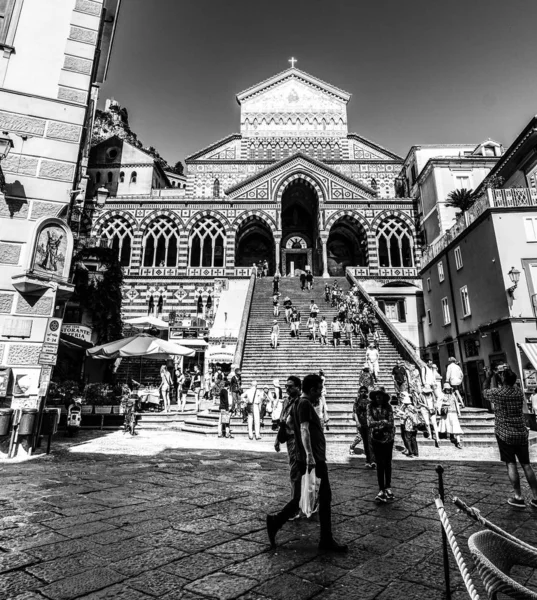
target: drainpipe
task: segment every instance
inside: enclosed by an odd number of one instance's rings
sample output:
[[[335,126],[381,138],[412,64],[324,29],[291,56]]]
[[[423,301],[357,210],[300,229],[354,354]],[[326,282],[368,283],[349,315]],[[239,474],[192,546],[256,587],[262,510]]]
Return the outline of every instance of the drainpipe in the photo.
[[[445,258],[446,256],[446,263],[448,278],[450,293],[453,309],[453,314],[455,326],[455,330],[458,348],[461,362],[462,362],[463,356],[462,347],[460,338],[458,318],[457,308],[453,289],[451,271],[451,267],[449,259],[449,251],[446,251]]]

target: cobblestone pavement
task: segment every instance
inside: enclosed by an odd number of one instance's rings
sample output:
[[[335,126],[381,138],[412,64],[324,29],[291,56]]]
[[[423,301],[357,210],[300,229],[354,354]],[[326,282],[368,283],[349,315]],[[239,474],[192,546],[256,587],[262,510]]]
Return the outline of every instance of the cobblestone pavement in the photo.
[[[349,544],[349,555],[320,555],[317,550],[319,526],[315,519],[289,522],[278,535],[278,549],[270,551],[265,528],[265,513],[281,508],[289,497],[287,455],[271,452],[269,443],[230,448],[197,447],[180,434],[145,433],[132,439],[115,432],[102,434],[84,432],[77,441],[56,440],[54,453],[28,461],[0,464],[0,599],[33,600],[41,599],[142,600],[201,600],[205,598],[253,600],[347,600],[444,599],[440,528],[434,503],[435,461],[395,461],[393,488],[397,498],[392,504],[377,506],[373,500],[376,493],[376,473],[364,469],[362,458],[345,457],[341,451],[331,450],[336,463],[329,465],[333,494],[333,519],[336,538]],[[485,516],[530,543],[537,543],[537,514],[530,509],[516,510],[504,503],[510,490],[501,463],[466,460],[457,462],[444,461],[447,491],[479,507]],[[461,549],[473,572],[467,546],[467,537],[478,529],[468,518],[448,508]],[[452,562],[453,600],[468,597]],[[532,571],[522,570],[516,576],[530,586],[537,581]],[[477,573],[471,572],[484,599]]]

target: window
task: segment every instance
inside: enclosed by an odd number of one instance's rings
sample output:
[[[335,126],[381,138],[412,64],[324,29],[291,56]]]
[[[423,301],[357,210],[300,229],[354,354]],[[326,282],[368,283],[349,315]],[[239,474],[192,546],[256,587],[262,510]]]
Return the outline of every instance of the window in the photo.
[[[457,246],[454,250],[455,262],[457,271],[458,270],[460,270],[463,266],[461,251],[460,246]]]
[[[437,264],[439,281],[442,282],[444,281],[444,275],[443,262],[441,261]]]
[[[428,309],[427,312],[427,321],[429,325],[432,325],[432,318],[430,309]]]
[[[470,358],[479,356],[479,344],[478,340],[472,339],[464,339],[464,349],[466,357]]]
[[[108,183],[112,183],[113,179],[113,174],[112,172],[108,172],[107,177],[107,181]]]
[[[213,196],[214,198],[218,198],[220,195],[220,182],[218,178],[217,177],[214,181],[213,186]]]
[[[463,316],[469,316],[471,313],[470,307],[469,296],[467,288],[467,286],[463,286],[460,290],[461,301],[462,307]]]
[[[533,242],[537,241],[537,217],[528,217],[524,219],[524,225],[526,234],[526,238],[528,242]]]
[[[124,183],[125,178],[125,174],[123,171],[121,172],[120,173],[119,179],[120,183]]]
[[[9,27],[14,10],[15,6],[15,0],[0,0],[0,44],[4,44],[6,43]]]
[[[178,233],[175,224],[169,219],[162,217],[158,217],[151,223],[143,240],[143,266],[148,267],[173,267],[177,266]]]
[[[456,189],[460,189],[458,190],[464,189],[469,190],[470,188],[470,177],[466,175],[462,176],[456,176],[455,179],[455,183]]]
[[[117,252],[121,266],[129,266],[131,259],[132,237],[133,237],[131,225],[123,218],[118,216],[109,220],[105,225],[101,231],[101,238],[103,239],[112,240],[112,246]]]
[[[200,220],[194,227],[191,232],[189,240],[189,265],[192,267],[224,267],[225,232],[223,226],[216,220],[209,218]]]
[[[497,352],[501,351],[501,342],[500,335],[498,331],[493,331],[492,330],[491,337],[493,352]]]
[[[98,170],[95,175],[95,178],[96,184],[100,184],[101,182],[101,174]]]
[[[380,226],[377,234],[377,238],[379,261],[380,267],[413,267],[413,243],[412,236],[406,225],[398,219],[394,218],[389,218]]]
[[[137,182],[137,172],[135,171],[134,170],[131,174],[130,183],[132,184],[136,184]]]
[[[449,342],[446,344],[446,348],[448,356],[449,357],[455,357],[455,347],[453,342]]]
[[[448,299],[449,298],[445,297],[441,299],[443,319],[444,325],[447,325],[451,323]]]
[[[427,291],[430,292],[431,292],[431,279],[429,278],[427,278]]]

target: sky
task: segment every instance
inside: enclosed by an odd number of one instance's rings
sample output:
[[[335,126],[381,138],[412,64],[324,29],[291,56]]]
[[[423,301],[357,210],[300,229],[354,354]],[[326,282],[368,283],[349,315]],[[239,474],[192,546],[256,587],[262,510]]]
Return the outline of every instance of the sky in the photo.
[[[288,58],[298,58],[297,67],[352,94],[348,107],[349,132],[355,132],[405,157],[411,145],[430,143],[479,143],[490,137],[508,146],[537,111],[537,0],[529,0],[322,0],[123,0],[107,80],[101,90],[100,105],[111,96],[128,109],[131,127],[146,146],[152,145],[172,164],[239,130],[239,110],[236,94],[289,67]]]

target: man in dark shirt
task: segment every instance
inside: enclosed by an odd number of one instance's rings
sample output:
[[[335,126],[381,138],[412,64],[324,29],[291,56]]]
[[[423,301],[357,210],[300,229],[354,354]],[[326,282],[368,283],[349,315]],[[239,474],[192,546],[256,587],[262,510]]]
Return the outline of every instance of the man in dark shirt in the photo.
[[[392,370],[392,375],[394,383],[395,390],[397,394],[408,391],[408,381],[407,372],[403,365],[403,361],[399,359],[396,364]]]
[[[506,463],[509,478],[514,490],[514,496],[506,500],[510,505],[520,508],[525,508],[525,501],[521,491],[520,480],[516,460],[520,462],[533,496],[530,503],[533,508],[537,508],[537,481],[536,476],[530,463],[528,437],[528,431],[525,423],[523,411],[524,396],[521,390],[516,386],[517,376],[512,370],[506,369],[503,373],[503,386],[492,388],[493,373],[487,373],[487,378],[484,384],[484,397],[491,402],[495,415],[495,432],[500,453],[500,460]],[[494,376],[497,386],[500,378],[496,372]]]
[[[316,477],[320,480],[319,495],[319,517],[321,532],[319,547],[321,551],[348,552],[348,546],[337,543],[332,536],[331,513],[331,491],[326,460],[326,443],[322,425],[314,407],[321,397],[323,384],[321,377],[315,374],[310,374],[305,377],[302,384],[302,395],[298,402],[291,412],[293,420],[295,436],[295,449],[299,468],[302,475],[315,468]],[[272,515],[267,515],[267,532],[272,549],[276,545],[275,540],[277,532],[298,510],[301,492],[297,490],[292,498],[279,513]]]

